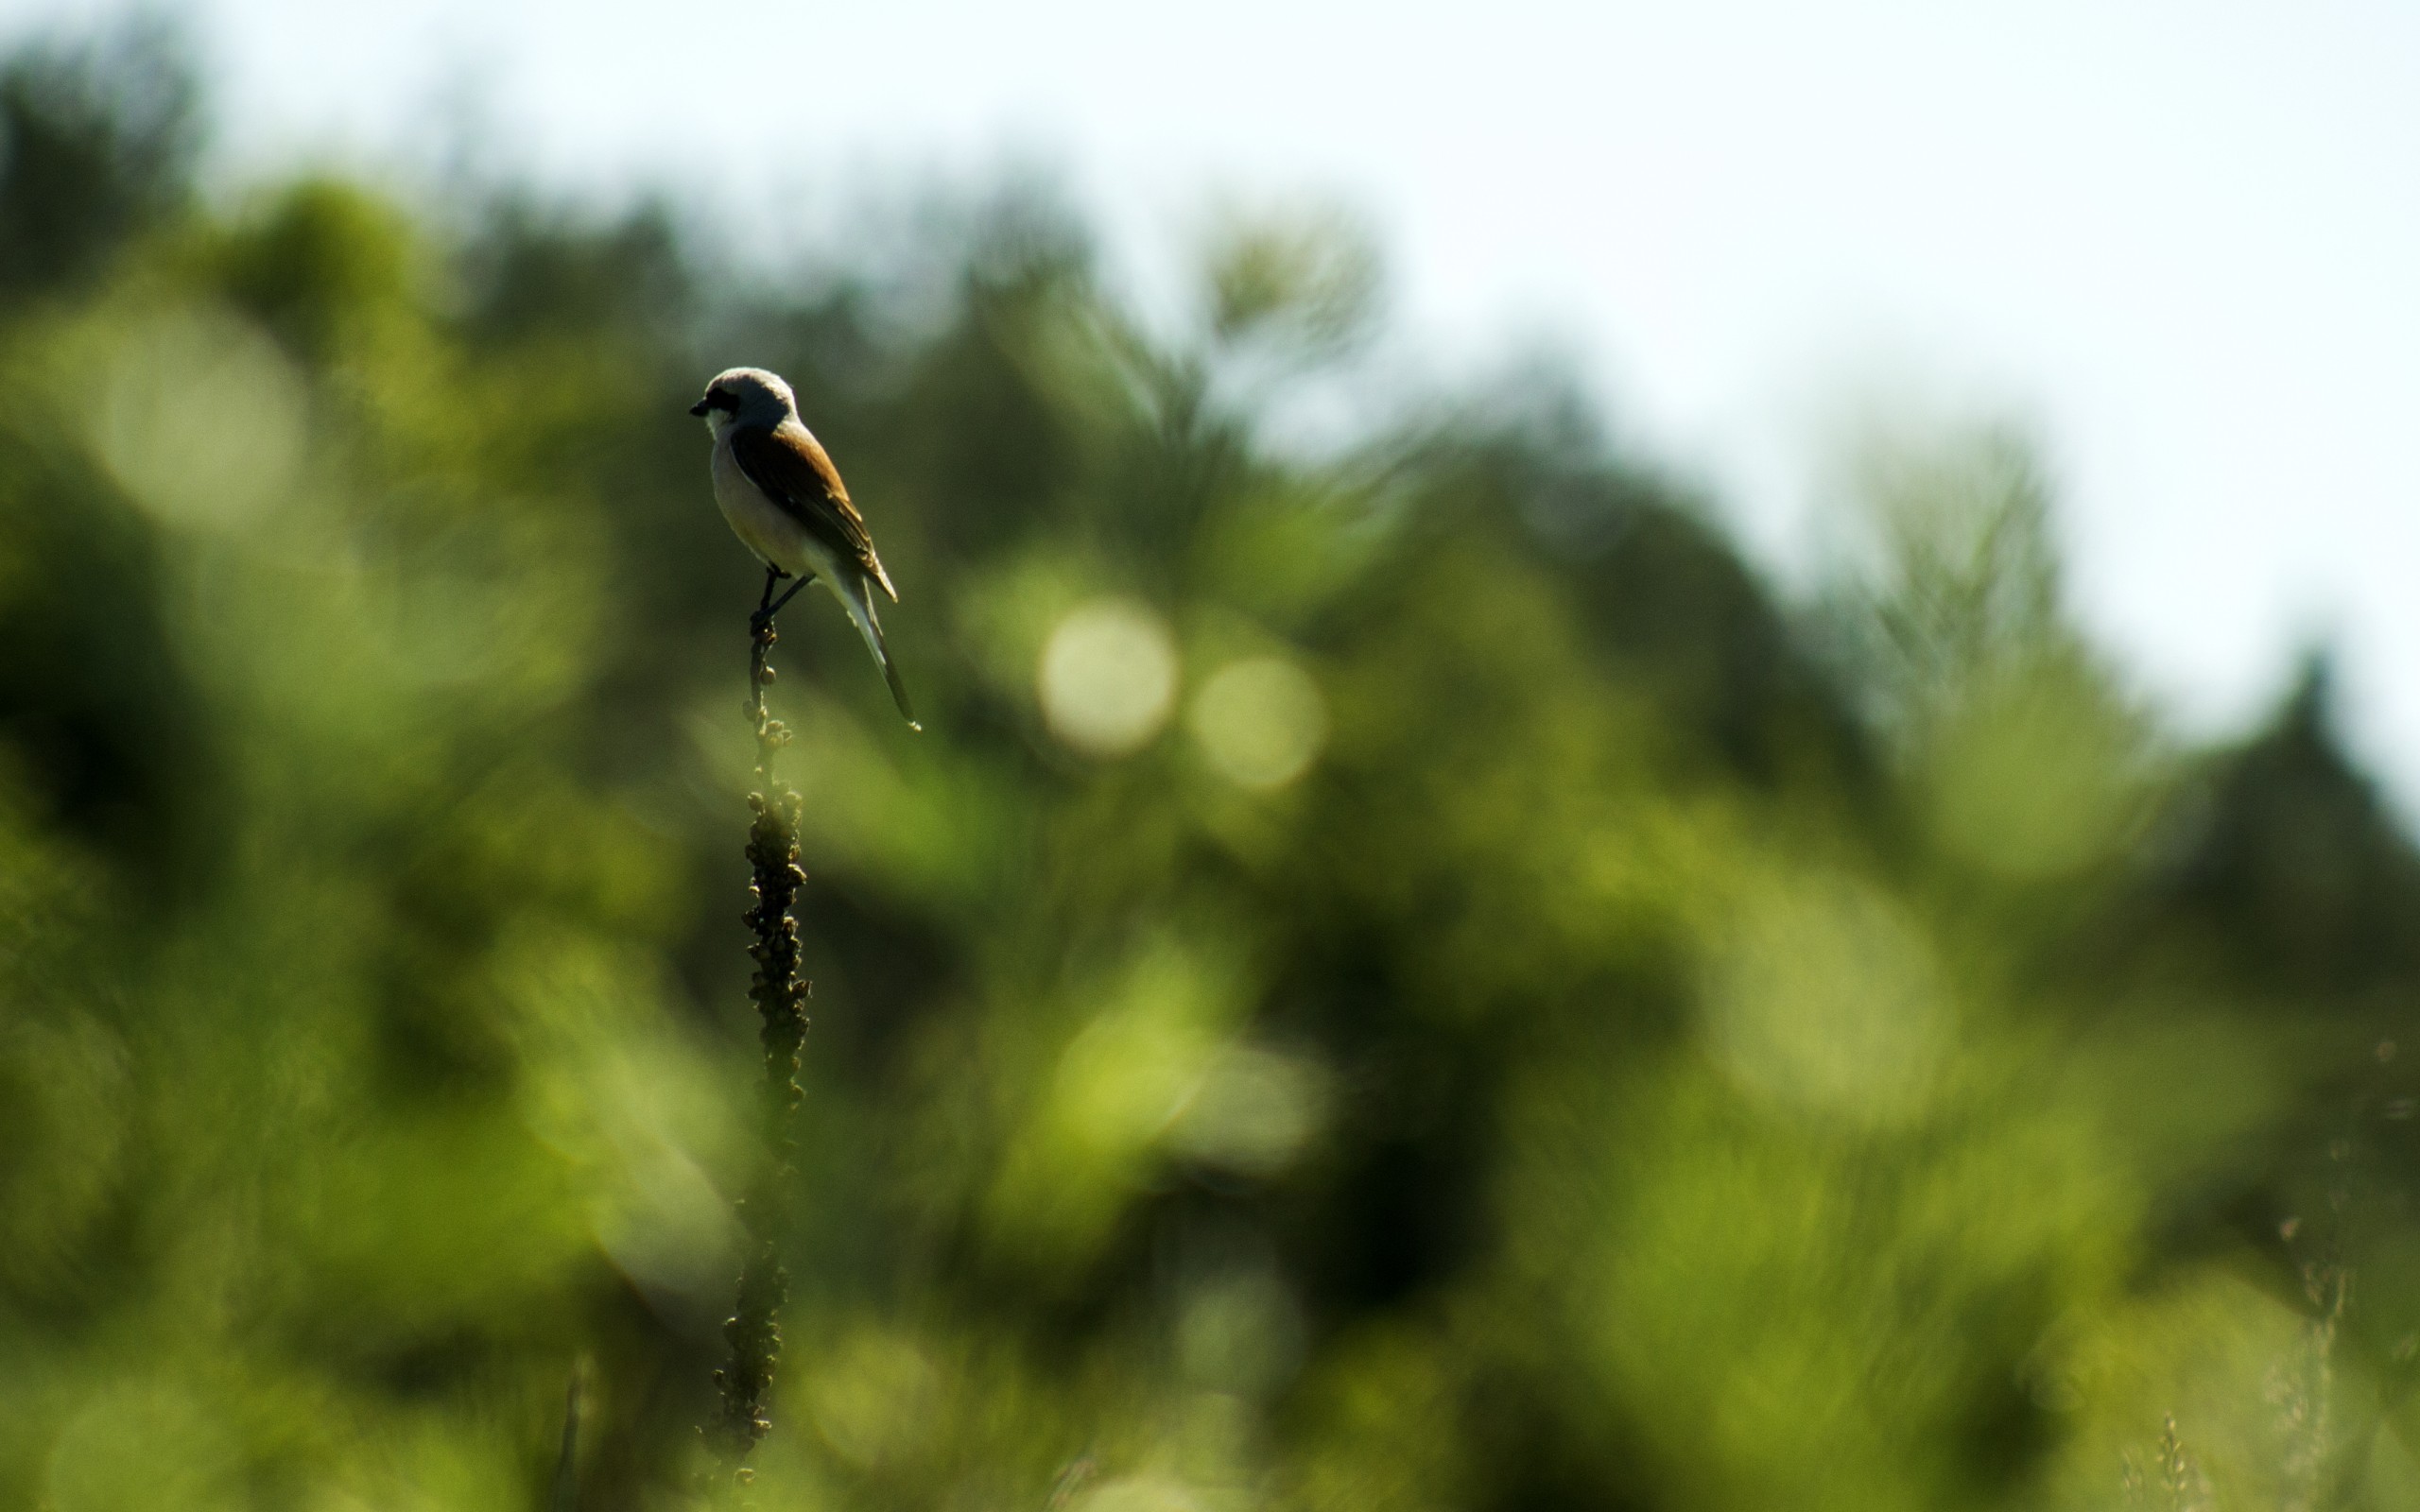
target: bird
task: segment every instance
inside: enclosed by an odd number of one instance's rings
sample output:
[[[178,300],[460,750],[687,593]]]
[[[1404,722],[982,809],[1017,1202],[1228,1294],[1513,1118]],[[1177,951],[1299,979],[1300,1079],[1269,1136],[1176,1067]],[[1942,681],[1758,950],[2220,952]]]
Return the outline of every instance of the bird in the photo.
[[[810,582],[821,581],[847,611],[883,674],[893,700],[911,729],[921,730],[897,668],[887,649],[873,597],[876,590],[895,603],[899,597],[862,519],[826,451],[799,416],[794,392],[783,378],[762,368],[737,367],[716,375],[689,414],[704,419],[714,438],[710,471],[716,502],[736,536],[768,569],[765,595],[752,620],[759,627]],[[785,576],[798,579],[775,600],[774,584]]]

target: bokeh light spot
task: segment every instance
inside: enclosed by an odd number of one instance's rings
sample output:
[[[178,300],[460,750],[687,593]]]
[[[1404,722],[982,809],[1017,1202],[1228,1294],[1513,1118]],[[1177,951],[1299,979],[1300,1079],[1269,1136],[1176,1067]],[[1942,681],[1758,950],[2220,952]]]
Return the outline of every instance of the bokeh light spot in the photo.
[[[104,1386],[68,1418],[53,1444],[43,1504],[62,1512],[108,1512],[137,1506],[170,1512],[210,1512],[238,1504],[241,1482],[238,1447],[227,1428],[196,1396],[169,1381],[125,1379]]]
[[[1206,1501],[1182,1481],[1162,1474],[1144,1474],[1110,1481],[1089,1494],[1080,1504],[1084,1512],[1201,1512]]]
[[[1149,744],[1166,725],[1175,696],[1178,658],[1166,624],[1149,609],[1125,599],[1095,599],[1070,611],[1050,633],[1040,660],[1036,683],[1045,718],[1054,735],[1071,747],[1096,757],[1112,758],[1130,754]]]
[[[1326,1082],[1319,1065],[1268,1050],[1237,1044],[1219,1056],[1169,1134],[1171,1145],[1180,1153],[1206,1164],[1247,1175],[1266,1176],[1285,1168],[1317,1130],[1324,1115]]]
[[[111,367],[93,417],[94,438],[104,462],[137,503],[166,523],[223,530],[240,528],[254,520],[292,485],[302,456],[304,414],[299,380],[266,335],[228,316],[193,313],[160,318],[138,328]]]
[[[1915,926],[1887,901],[1841,878],[1762,887],[1740,901],[1711,972],[1705,1004],[1710,1049],[1737,1084],[1759,1098],[1875,1125],[1897,1124],[1921,1109],[1935,1089],[1950,1027],[1935,964]]]
[[[910,1337],[890,1331],[868,1328],[851,1336],[823,1362],[810,1382],[808,1408],[824,1441],[849,1463],[860,1468],[873,1468],[912,1447],[930,1419],[943,1383],[937,1369]]]
[[[1328,726],[1325,702],[1315,681],[1293,662],[1267,655],[1231,662],[1209,679],[1192,704],[1190,725],[1212,766],[1236,784],[1253,790],[1273,790],[1293,782],[1306,770],[1325,743]]]

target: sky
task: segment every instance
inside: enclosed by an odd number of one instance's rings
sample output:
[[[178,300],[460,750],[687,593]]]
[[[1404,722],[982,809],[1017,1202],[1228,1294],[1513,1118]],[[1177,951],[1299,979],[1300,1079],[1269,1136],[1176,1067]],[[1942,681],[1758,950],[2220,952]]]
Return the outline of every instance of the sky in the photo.
[[[1397,311],[1445,369],[1504,358],[1521,341],[1577,355],[1603,395],[1617,434],[1711,486],[1755,551],[1786,576],[1805,568],[1825,462],[1856,404],[2017,419],[2040,437],[2057,480],[2079,612],[2141,691],[2193,733],[2226,732],[2259,717],[2312,646],[2335,649],[2347,737],[2420,815],[2420,9],[2376,0],[1984,0],[1436,5],[1236,0],[1212,8],[1072,0],[666,6],[614,0],[192,1],[179,9],[216,72],[226,153],[242,165],[425,154],[432,119],[475,120],[507,164],[593,192],[647,185],[740,209],[757,226],[815,224],[881,174],[1052,163],[1134,267],[1171,266],[1217,195],[1318,196],[1358,208],[1390,247]],[[0,0],[0,31],[112,13],[108,0]]]

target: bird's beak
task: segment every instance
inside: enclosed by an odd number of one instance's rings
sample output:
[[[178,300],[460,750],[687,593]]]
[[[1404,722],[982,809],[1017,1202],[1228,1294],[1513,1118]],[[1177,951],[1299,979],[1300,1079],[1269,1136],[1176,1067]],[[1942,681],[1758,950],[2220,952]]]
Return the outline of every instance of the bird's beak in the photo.
[[[688,413],[694,417],[701,418],[707,415],[710,407],[707,402],[702,399],[691,406]]]

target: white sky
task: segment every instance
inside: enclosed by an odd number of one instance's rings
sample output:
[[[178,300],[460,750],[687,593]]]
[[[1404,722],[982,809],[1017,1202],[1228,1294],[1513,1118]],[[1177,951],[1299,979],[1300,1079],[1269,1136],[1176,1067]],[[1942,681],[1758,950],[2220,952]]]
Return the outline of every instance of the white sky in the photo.
[[[1216,189],[1331,192],[1370,212],[1393,249],[1399,304],[1444,363],[1503,354],[1510,335],[1544,336],[1592,358],[1625,435],[1718,483],[1761,552],[1786,561],[1799,544],[1828,395],[1875,381],[2018,412],[2052,443],[2083,614],[2150,692],[2202,730],[2246,720],[2277,693],[2298,650],[2323,637],[2340,647],[2351,734],[2420,808],[2420,8],[2377,0],[2028,0],[2017,3],[1754,0],[1465,6],[1232,0],[1213,8],[1073,0],[1006,3],[557,0],[196,0],[184,9],[221,73],[220,112],[246,160],[390,153],[428,127],[431,103],[470,92],[512,136],[504,159],[584,186],[666,182],[765,203],[768,221],[821,219],[809,204],[885,165],[979,167],[1012,156],[1062,162],[1131,258],[1165,260]],[[103,0],[0,0],[0,31],[111,9]]]

